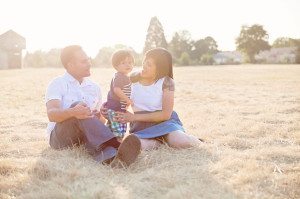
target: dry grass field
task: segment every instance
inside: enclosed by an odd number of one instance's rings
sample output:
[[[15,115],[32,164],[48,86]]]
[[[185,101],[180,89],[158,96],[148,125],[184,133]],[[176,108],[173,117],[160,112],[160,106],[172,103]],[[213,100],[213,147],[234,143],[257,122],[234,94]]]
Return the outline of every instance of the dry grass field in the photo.
[[[0,198],[167,198],[300,198],[300,65],[242,65],[238,66],[177,67],[174,72],[176,87],[175,107],[188,133],[206,139],[205,143],[200,146],[183,150],[176,150],[163,145],[158,150],[142,152],[137,161],[127,169],[113,169],[104,165],[97,165],[90,156],[86,154],[83,148],[77,148],[55,151],[50,148],[45,137],[46,126],[48,121],[44,101],[44,96],[47,85],[55,77],[64,73],[64,69],[40,69],[0,70]],[[114,69],[93,69],[91,78],[101,86],[105,99]]]

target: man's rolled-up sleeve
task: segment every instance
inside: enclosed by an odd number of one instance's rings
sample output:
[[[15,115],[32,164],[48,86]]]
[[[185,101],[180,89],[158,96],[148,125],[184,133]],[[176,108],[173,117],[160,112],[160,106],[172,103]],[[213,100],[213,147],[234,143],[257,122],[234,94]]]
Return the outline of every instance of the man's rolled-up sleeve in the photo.
[[[46,103],[51,100],[56,99],[60,100],[61,101],[62,101],[63,85],[60,80],[61,79],[54,79],[48,86],[45,97],[45,103]]]

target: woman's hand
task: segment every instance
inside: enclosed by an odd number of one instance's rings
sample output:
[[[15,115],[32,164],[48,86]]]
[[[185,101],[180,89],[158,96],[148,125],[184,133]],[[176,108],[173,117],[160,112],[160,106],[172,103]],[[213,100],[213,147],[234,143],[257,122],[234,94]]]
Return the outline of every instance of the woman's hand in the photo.
[[[104,102],[101,107],[100,110],[101,115],[106,119],[108,120],[108,110],[109,109],[105,108],[107,104],[107,102]]]
[[[131,122],[135,121],[135,117],[134,114],[131,113],[127,111],[128,112],[116,112],[118,115],[114,117],[114,120],[119,123],[124,123]]]
[[[130,81],[133,83],[138,82],[141,78],[141,71],[137,71],[130,74]]]

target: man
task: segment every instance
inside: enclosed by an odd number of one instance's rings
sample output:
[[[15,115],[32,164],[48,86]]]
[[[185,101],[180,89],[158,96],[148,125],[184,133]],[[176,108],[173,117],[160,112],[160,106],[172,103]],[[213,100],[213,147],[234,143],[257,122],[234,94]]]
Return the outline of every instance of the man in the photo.
[[[100,87],[95,83],[85,77],[90,76],[90,69],[91,65],[86,54],[80,46],[72,45],[64,48],[61,53],[61,60],[66,72],[64,75],[56,78],[49,84],[46,94],[45,99],[47,110],[47,114],[50,121],[47,128],[47,136],[51,147],[55,149],[60,149],[80,144],[85,146],[88,153],[92,155],[97,162],[111,162],[112,166],[116,166],[120,163],[127,166],[134,162],[140,152],[141,144],[137,136],[130,135],[120,144],[112,132],[103,124],[105,120],[101,115],[99,111],[102,103],[102,95]]]

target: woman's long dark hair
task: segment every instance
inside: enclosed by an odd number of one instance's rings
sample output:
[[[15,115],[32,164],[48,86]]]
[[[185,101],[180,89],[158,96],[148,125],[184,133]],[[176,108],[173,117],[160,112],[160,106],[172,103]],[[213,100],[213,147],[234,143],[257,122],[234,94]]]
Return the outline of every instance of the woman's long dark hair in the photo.
[[[173,79],[173,73],[172,56],[170,53],[170,52],[163,48],[155,48],[146,52],[145,57],[145,59],[152,58],[156,66],[156,72],[157,72],[155,80],[157,81],[158,80],[166,76],[167,76]],[[130,75],[130,79],[133,84],[141,79],[141,77],[140,73],[134,73]]]
[[[146,52],[145,57],[145,59],[152,58],[156,66],[156,70],[157,72],[156,76],[156,80],[158,80],[166,76],[167,76],[173,79],[173,71],[172,60],[172,56],[170,53],[170,52],[163,48],[155,48]]]

